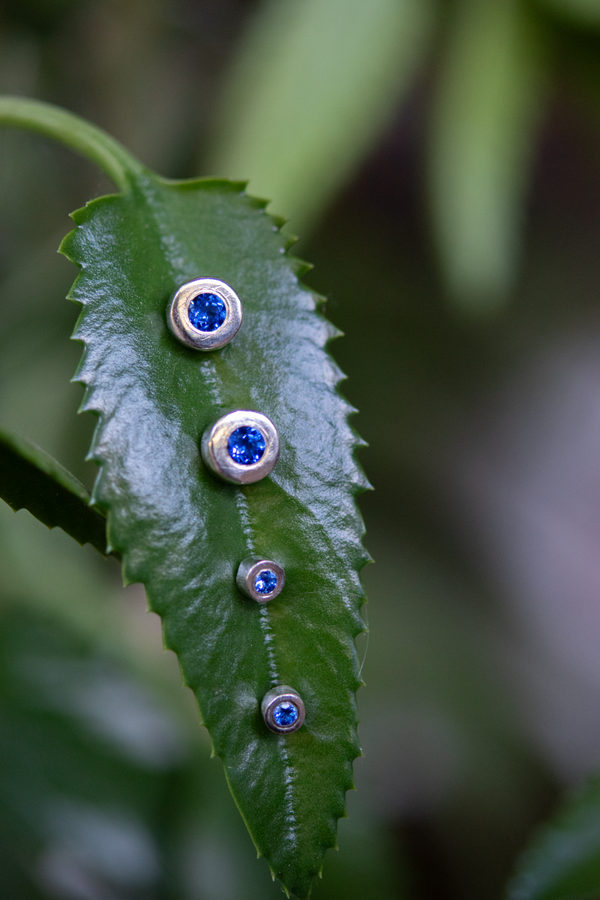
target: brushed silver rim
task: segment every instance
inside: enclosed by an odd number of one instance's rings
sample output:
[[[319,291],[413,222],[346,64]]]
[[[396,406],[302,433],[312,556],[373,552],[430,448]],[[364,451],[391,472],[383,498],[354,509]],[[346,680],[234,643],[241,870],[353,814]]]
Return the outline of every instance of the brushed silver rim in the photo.
[[[281,592],[285,583],[285,573],[283,567],[274,561],[257,556],[253,556],[244,560],[239,566],[236,581],[240,590],[250,598],[260,603],[265,603],[277,597]],[[260,572],[267,569],[273,572],[277,579],[276,587],[270,593],[259,593],[255,588],[255,581]]]
[[[276,733],[284,734],[296,731],[304,725],[305,717],[305,709],[304,704],[299,694],[292,688],[286,685],[280,685],[269,691],[265,696],[261,704],[261,710],[265,723],[270,730]],[[292,703],[296,707],[298,714],[296,721],[291,725],[286,727],[277,724],[273,719],[273,715],[278,705],[284,702]]]
[[[170,301],[167,313],[167,323],[174,336],[185,345],[198,350],[207,351],[219,349],[231,341],[241,327],[243,315],[241,302],[233,289],[223,281],[211,278],[199,278],[184,284],[176,290]],[[191,301],[201,293],[213,293],[222,300],[226,309],[226,319],[220,327],[210,332],[204,332],[194,327],[189,319],[188,311]]]
[[[238,484],[247,484],[256,482],[269,475],[278,461],[280,450],[279,436],[276,427],[268,417],[258,412],[247,410],[235,410],[221,417],[203,433],[201,451],[204,462],[214,474],[227,481]],[[228,442],[231,435],[239,428],[245,426],[256,428],[263,436],[266,446],[264,453],[257,462],[246,465],[236,462],[229,453]]]

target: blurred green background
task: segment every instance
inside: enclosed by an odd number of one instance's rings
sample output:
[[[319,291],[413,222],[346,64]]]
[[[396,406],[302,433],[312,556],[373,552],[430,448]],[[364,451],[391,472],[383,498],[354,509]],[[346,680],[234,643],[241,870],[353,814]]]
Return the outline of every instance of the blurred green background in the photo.
[[[0,0],[0,91],[56,102],[106,128],[161,175],[242,177],[301,238],[296,251],[316,265],[306,283],[328,297],[327,316],[346,333],[331,349],[349,379],[343,390],[360,411],[354,423],[369,445],[360,458],[376,491],[361,499],[374,566],[365,570],[370,630],[360,701],[364,757],[355,763],[357,793],[349,796],[349,819],[340,823],[340,853],[329,852],[315,900],[493,900],[501,897],[516,855],[568,785],[577,783],[600,764],[600,222],[600,0]],[[146,613],[141,586],[121,589],[119,566],[2,504],[0,515],[0,894],[8,900],[250,900],[281,895],[248,838],[171,653],[163,653],[158,619]],[[96,469],[84,460],[94,425],[93,416],[74,417],[83,390],[71,381],[81,350],[68,340],[78,311],[64,299],[76,271],[55,249],[69,228],[68,212],[112,187],[90,164],[35,136],[2,129],[0,140],[0,421],[41,445],[91,487]]]

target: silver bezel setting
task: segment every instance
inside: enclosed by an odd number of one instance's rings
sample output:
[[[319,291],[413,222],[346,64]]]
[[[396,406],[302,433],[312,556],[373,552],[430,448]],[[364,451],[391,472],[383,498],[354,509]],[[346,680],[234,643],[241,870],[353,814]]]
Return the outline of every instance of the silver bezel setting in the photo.
[[[259,556],[253,556],[244,560],[239,566],[236,578],[237,587],[251,599],[261,603],[265,603],[277,597],[281,592],[285,583],[285,573],[283,567],[271,560],[265,559]],[[273,571],[277,579],[277,585],[271,593],[259,593],[254,586],[257,575],[266,568]]]
[[[296,731],[301,728],[305,720],[305,709],[303,701],[297,692],[292,688],[286,685],[280,685],[269,691],[264,697],[261,704],[261,711],[265,722],[268,728],[275,733],[284,734],[290,733]],[[278,726],[273,719],[273,713],[278,704],[286,701],[294,704],[298,711],[298,718],[291,726],[287,727]]]
[[[176,290],[171,299],[167,313],[167,323],[174,336],[185,345],[198,350],[209,351],[218,349],[230,342],[240,329],[242,322],[242,305],[235,291],[227,284],[219,280],[211,278],[199,278],[184,284]],[[224,302],[226,309],[226,318],[222,325],[214,331],[204,332],[195,328],[189,320],[188,311],[191,301],[201,293],[211,293],[216,295]]]
[[[202,458],[211,471],[226,481],[237,484],[247,484],[257,482],[270,474],[278,460],[280,449],[278,432],[272,421],[264,414],[248,410],[235,410],[221,417],[204,432],[201,443]],[[258,428],[265,440],[266,447],[262,457],[258,462],[246,465],[235,462],[229,454],[228,445],[229,438],[236,429],[243,426]]]

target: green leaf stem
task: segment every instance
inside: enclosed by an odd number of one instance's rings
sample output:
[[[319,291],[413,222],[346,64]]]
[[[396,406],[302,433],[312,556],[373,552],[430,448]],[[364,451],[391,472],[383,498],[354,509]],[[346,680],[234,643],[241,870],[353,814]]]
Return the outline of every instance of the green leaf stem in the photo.
[[[48,454],[32,443],[0,426],[0,496],[15,512],[24,508],[50,528],[59,527],[81,544],[89,543],[106,556],[106,518],[88,505],[90,497],[84,486],[69,472]]]
[[[353,638],[365,628],[359,613],[364,598],[357,573],[367,559],[361,543],[362,525],[354,499],[367,485],[353,455],[360,442],[347,423],[351,408],[336,392],[341,373],[323,349],[336,330],[317,312],[317,299],[296,280],[304,265],[286,255],[286,243],[261,203],[245,195],[243,185],[216,180],[166,181],[143,168],[114,141],[80,120],[38,104],[0,102],[0,121],[35,127],[93,158],[112,176],[122,193],[97,199],[73,215],[77,228],[63,241],[62,252],[82,269],[69,296],[83,307],[74,336],[86,346],[77,379],[87,386],[83,407],[100,416],[91,455],[101,467],[92,498],[107,514],[109,546],[122,554],[125,580],[144,582],[151,608],[162,616],[165,641],[178,655],[185,681],[192,689],[235,798],[258,849],[287,890],[304,899],[321,867],[325,850],[336,843],[337,819],[345,814],[345,791],[352,787],[352,760],[359,754],[355,692],[361,681]],[[202,465],[199,448],[202,432],[218,416],[230,408],[255,409],[268,415],[278,427],[283,452],[273,474],[259,483],[240,488],[217,480]],[[165,314],[170,295],[181,283],[201,275],[220,278],[235,288],[244,306],[244,324],[234,341],[218,352],[200,353],[180,345],[168,331]],[[286,568],[286,589],[267,605],[246,600],[234,585],[238,563],[254,552],[275,559]],[[271,687],[284,683],[298,690],[306,704],[306,724],[292,735],[276,735],[266,728],[260,714],[260,700]]]
[[[132,180],[142,172],[143,167],[121,144],[105,132],[90,123],[67,111],[47,103],[16,97],[0,97],[0,125],[12,125],[36,132],[62,143],[97,164],[115,183],[119,190],[124,191],[128,190]]]

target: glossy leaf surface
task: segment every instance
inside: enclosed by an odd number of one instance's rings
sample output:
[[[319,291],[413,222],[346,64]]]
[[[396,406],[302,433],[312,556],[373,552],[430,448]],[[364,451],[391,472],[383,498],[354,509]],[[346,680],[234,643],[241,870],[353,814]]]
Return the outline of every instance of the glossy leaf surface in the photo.
[[[355,692],[360,680],[353,638],[364,628],[359,613],[363,598],[357,572],[366,559],[360,540],[362,528],[353,498],[366,484],[352,456],[358,441],[346,422],[350,409],[335,391],[341,374],[323,350],[334,330],[316,311],[315,298],[297,282],[298,264],[286,257],[282,238],[260,204],[245,196],[240,185],[217,181],[167,182],[140,168],[123,194],[101,198],[74,214],[77,227],[65,240],[62,251],[82,269],[71,296],[84,306],[75,336],[87,346],[78,378],[87,386],[84,408],[100,414],[92,456],[102,465],[93,497],[108,513],[109,544],[123,555],[125,578],[145,583],[151,607],[163,617],[166,644],[178,654],[185,680],[194,691],[233,793],[258,848],[288,891],[306,897],[328,847],[335,845],[336,821],[345,811],[345,791],[352,786],[352,761],[358,753]],[[281,458],[271,477],[241,488],[216,480],[202,464],[199,446],[203,430],[230,408],[255,409],[268,415],[280,430]],[[244,324],[235,341],[214,353],[199,353],[178,343],[167,329],[165,314],[170,295],[180,284],[199,276],[217,277],[232,286],[243,302]],[[237,566],[254,552],[275,559],[286,568],[286,589],[266,606],[246,600],[234,585]],[[260,715],[260,700],[272,686],[285,683],[299,691],[306,705],[306,725],[286,737],[269,732]]]
[[[0,427],[0,496],[15,512],[24,508],[50,528],[59,527],[81,544],[89,543],[102,553],[106,554],[106,520],[101,514],[88,505],[90,497],[84,486],[67,470],[48,454],[25,439],[12,433],[6,429]]]
[[[551,824],[542,831],[522,859],[515,877],[508,891],[508,900],[596,900],[600,895],[600,778],[595,777],[562,809]]]

